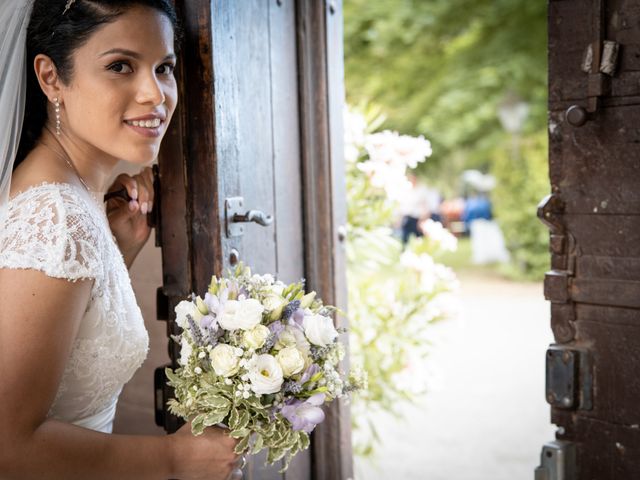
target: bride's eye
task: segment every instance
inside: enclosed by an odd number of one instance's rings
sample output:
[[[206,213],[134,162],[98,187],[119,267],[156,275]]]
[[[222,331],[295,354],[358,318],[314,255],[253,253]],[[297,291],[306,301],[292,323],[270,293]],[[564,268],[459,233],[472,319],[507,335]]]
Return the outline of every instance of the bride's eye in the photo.
[[[127,64],[123,62],[115,62],[107,67],[107,69],[112,71],[116,73],[132,73],[132,71],[131,67]]]
[[[169,75],[173,74],[175,67],[176,66],[170,63],[166,63],[158,67],[158,73],[163,74]],[[164,71],[161,70],[164,69]]]

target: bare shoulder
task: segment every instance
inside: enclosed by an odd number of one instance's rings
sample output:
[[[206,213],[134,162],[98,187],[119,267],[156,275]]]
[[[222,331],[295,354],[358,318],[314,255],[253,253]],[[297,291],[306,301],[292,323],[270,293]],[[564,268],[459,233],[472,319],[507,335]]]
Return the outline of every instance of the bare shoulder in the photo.
[[[75,179],[71,172],[60,163],[51,152],[44,148],[36,147],[14,171],[11,178],[10,197],[13,198],[18,194],[43,183],[73,183]]]

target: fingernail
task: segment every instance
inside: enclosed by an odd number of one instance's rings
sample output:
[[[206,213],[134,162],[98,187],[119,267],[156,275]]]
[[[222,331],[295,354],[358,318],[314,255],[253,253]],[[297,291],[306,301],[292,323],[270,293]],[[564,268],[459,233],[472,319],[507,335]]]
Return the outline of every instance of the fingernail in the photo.
[[[129,210],[131,211],[135,211],[137,202],[135,200],[131,200],[129,203]]]
[[[148,205],[147,202],[143,202],[141,206],[141,212],[143,215],[147,214],[148,209]]]
[[[137,200],[138,196],[138,192],[137,189],[134,188],[131,193],[132,199]]]

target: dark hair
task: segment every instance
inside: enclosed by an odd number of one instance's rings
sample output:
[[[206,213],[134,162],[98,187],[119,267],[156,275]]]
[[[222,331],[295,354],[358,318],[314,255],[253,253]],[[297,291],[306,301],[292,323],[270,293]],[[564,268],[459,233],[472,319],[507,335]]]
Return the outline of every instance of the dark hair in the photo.
[[[64,84],[69,84],[73,74],[73,53],[88,41],[92,34],[103,25],[114,21],[128,10],[136,6],[146,6],[157,10],[166,15],[173,25],[176,49],[179,45],[181,33],[175,10],[170,0],[75,0],[65,12],[68,0],[35,0],[27,32],[27,87],[25,113],[21,137],[14,168],[21,162],[34,147],[47,120],[47,108],[48,100],[41,89],[33,68],[34,59],[39,54],[47,55],[54,62],[59,77]]]

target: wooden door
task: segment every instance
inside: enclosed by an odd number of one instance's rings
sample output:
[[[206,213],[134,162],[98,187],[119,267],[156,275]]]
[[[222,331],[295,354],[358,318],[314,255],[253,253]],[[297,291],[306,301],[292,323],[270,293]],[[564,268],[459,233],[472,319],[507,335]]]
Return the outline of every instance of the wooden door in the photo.
[[[239,260],[259,273],[272,273],[288,283],[305,277],[309,288],[317,291],[327,302],[345,307],[344,258],[340,228],[345,222],[341,116],[343,103],[341,3],[312,0],[190,0],[177,4],[185,29],[180,76],[180,106],[160,157],[161,201],[160,235],[163,263],[163,286],[159,296],[159,317],[167,320],[167,334],[177,333],[171,314],[176,303],[191,291],[204,292],[213,273],[218,275]],[[278,473],[279,465],[264,467],[264,454],[251,460],[244,474],[247,479],[345,479],[352,476],[348,409],[338,402],[312,438],[312,449],[296,457],[286,475]],[[259,213],[263,222],[231,223],[233,213],[243,214],[253,210]],[[173,432],[179,423],[165,412],[158,412],[158,422]],[[169,344],[171,356],[177,358],[176,344]]]
[[[550,244],[552,269],[545,278],[545,295],[551,303],[552,327],[556,342],[547,353],[547,399],[551,405],[551,421],[558,425],[557,440],[544,447],[536,479],[629,480],[640,478],[640,382],[637,372],[640,365],[640,156],[640,55],[637,47],[640,42],[639,4],[624,0],[551,0],[549,4],[549,120],[551,196],[540,205],[539,214],[551,230]]]

